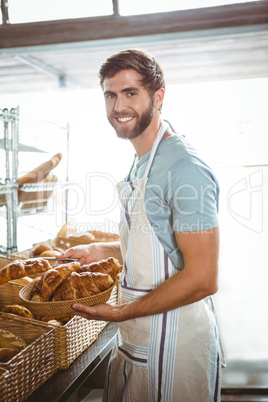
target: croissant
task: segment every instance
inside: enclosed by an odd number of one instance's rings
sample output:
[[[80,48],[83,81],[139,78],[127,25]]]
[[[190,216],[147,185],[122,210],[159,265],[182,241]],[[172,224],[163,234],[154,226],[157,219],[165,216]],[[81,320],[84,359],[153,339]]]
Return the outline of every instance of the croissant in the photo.
[[[25,260],[15,260],[10,263],[4,267],[0,271],[0,284],[6,283],[11,280],[19,279],[26,276],[34,274],[39,273],[45,272],[51,269],[49,262],[43,259],[29,259]]]
[[[77,271],[80,267],[80,262],[72,262],[70,263],[61,265],[52,269],[44,274],[40,279],[35,282],[31,294],[31,301],[48,301],[51,296],[62,282],[71,275],[72,272]]]
[[[3,307],[2,311],[7,313],[11,313],[17,315],[27,318],[35,319],[33,318],[36,318],[34,316],[29,309],[22,305],[14,304],[12,305],[7,305]]]
[[[39,278],[33,282],[33,285],[30,296],[30,300],[33,301],[41,302],[45,301],[41,295],[42,278],[43,277]]]
[[[53,301],[68,300],[72,300],[89,296],[99,293],[108,289],[113,285],[114,279],[108,274],[101,273],[97,272],[85,272],[79,273],[74,271],[57,289],[54,294]]]
[[[121,266],[118,260],[113,257],[109,257],[109,258],[101,260],[96,263],[92,263],[88,265],[83,265],[78,271],[79,273],[88,271],[91,272],[99,272],[108,274],[115,280],[117,276],[121,271]]]

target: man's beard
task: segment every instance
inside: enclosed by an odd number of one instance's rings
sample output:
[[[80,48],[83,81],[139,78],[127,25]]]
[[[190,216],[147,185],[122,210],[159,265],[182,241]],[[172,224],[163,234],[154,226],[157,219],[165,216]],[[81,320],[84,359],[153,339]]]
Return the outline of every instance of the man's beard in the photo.
[[[110,123],[113,127],[115,130],[118,137],[123,139],[127,139],[131,140],[137,137],[145,131],[146,129],[150,124],[154,116],[153,101],[152,99],[150,103],[150,104],[143,114],[141,115],[132,131],[131,132],[129,128],[119,127],[118,127],[114,121],[114,118],[119,117],[124,117],[124,114],[113,113],[108,119]],[[125,116],[129,116],[129,113],[128,115]],[[136,114],[135,117],[137,116]]]

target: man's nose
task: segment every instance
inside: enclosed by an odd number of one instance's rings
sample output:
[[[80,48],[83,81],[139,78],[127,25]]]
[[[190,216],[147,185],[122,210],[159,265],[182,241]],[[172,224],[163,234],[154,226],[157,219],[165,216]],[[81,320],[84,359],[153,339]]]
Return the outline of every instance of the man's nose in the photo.
[[[116,112],[120,112],[120,111],[124,110],[125,106],[123,99],[119,97],[117,97],[114,105],[114,109]]]

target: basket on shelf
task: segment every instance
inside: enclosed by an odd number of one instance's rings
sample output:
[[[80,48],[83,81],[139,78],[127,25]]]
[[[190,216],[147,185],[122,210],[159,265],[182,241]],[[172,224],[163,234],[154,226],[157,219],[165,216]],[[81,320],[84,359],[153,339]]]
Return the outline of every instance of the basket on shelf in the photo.
[[[25,212],[29,210],[43,211],[46,207],[49,200],[54,190],[54,188],[58,180],[55,175],[49,175],[43,180],[39,183],[25,184],[18,189],[18,201],[20,210]]]
[[[96,242],[108,242],[119,241],[119,236],[116,234],[112,233],[108,233],[100,231],[93,230],[86,234],[76,235],[72,235],[67,237],[69,240],[78,242],[81,244],[90,244]]]
[[[70,240],[66,238],[52,238],[54,239],[49,239],[45,241],[39,243],[35,243],[31,248],[18,252],[12,254],[11,257],[13,260],[16,259],[28,259],[36,257],[35,255],[34,257],[34,250],[36,246],[41,245],[48,245],[52,247],[52,248],[56,247],[61,249],[66,250],[71,247],[79,245],[79,242],[74,240]]]
[[[55,329],[47,324],[33,320],[15,316],[15,315],[1,313],[0,318],[0,328],[11,332],[15,335],[25,340],[28,345],[11,359],[4,363],[0,363],[0,369],[6,370],[7,394],[7,402],[14,402],[24,401],[35,390],[49,379],[57,370],[57,366],[55,342]]]

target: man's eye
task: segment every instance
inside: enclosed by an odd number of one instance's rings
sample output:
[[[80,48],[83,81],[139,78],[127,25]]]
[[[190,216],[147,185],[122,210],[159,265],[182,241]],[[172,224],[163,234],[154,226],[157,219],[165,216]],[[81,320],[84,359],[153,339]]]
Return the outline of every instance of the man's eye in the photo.
[[[108,100],[110,100],[114,98],[116,96],[113,94],[108,94],[104,97]]]
[[[129,91],[128,96],[131,97],[135,96],[135,92],[130,92]]]

